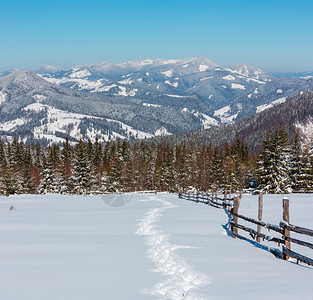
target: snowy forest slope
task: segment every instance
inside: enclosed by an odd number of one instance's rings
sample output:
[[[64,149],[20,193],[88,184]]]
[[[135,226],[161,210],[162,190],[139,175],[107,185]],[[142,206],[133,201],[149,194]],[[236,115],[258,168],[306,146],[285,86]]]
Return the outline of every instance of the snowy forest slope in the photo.
[[[196,143],[209,143],[221,145],[226,142],[230,143],[238,137],[246,142],[251,150],[257,152],[260,148],[262,142],[265,137],[267,131],[271,133],[282,126],[287,130],[291,138],[298,132],[303,143],[306,144],[311,141],[313,130],[312,122],[313,112],[313,91],[307,91],[309,92],[299,94],[298,96],[288,99],[287,101],[276,106],[263,111],[249,118],[224,126],[211,128],[204,130],[167,137],[166,140],[170,143],[174,144],[180,141],[192,141]]]
[[[173,133],[203,128],[204,115],[196,116],[188,110],[183,111],[174,107],[157,107],[145,105],[142,100],[131,97],[115,96],[87,93],[67,88],[50,83],[29,71],[17,71],[0,78],[0,135],[4,138],[18,136],[25,141],[39,140],[51,142],[63,142],[68,135],[71,140],[77,141],[82,135],[86,141],[90,137],[94,141],[96,137],[102,141],[120,138],[146,138],[161,134],[167,134],[167,130]]]

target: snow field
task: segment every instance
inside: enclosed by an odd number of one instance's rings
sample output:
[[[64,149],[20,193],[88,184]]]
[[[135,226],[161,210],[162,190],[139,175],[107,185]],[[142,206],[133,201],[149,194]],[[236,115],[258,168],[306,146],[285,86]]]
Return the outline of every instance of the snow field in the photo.
[[[100,196],[71,196],[49,195],[40,196],[34,195],[22,195],[7,198],[0,196],[0,272],[1,300],[95,300],[112,299],[116,300],[127,299],[154,299],[141,291],[157,282],[157,274],[150,271],[153,267],[153,263],[146,257],[146,247],[141,238],[135,234],[137,220],[145,210],[154,206],[150,204],[148,207],[142,203],[138,206],[136,201],[130,201],[126,206],[118,208],[111,207],[101,200]],[[11,203],[16,210],[8,211]]]
[[[1,290],[0,299],[45,300],[152,299],[312,299],[313,268],[277,259],[264,247],[258,247],[254,244],[228,236],[228,217],[223,210],[180,199],[174,194],[160,193],[156,194],[134,194],[130,202],[121,207],[111,207],[99,196],[22,195],[10,197],[0,197],[0,274]],[[313,228],[311,213],[313,206],[313,195],[288,195],[290,202],[290,220],[292,224]],[[263,221],[278,224],[283,214],[281,206],[283,195],[264,195]],[[238,213],[257,218],[257,196],[243,195]],[[14,205],[15,210],[9,211],[10,205]],[[271,243],[272,248],[278,245]]]

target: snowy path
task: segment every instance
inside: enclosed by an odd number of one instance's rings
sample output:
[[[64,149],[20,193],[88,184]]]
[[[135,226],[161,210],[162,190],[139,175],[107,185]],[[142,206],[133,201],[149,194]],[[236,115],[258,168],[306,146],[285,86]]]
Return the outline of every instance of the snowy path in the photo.
[[[171,244],[168,239],[167,235],[157,228],[156,222],[161,218],[162,212],[168,209],[175,208],[176,206],[167,201],[153,197],[150,201],[154,201],[156,200],[163,206],[159,208],[150,209],[139,223],[137,233],[139,235],[146,235],[147,237],[146,243],[149,247],[148,252],[148,256],[155,263],[156,271],[167,277],[166,281],[156,284],[149,293],[167,299],[204,299],[204,297],[195,294],[191,291],[196,287],[204,286],[209,283],[209,278],[204,274],[195,271],[188,265],[186,261],[175,253],[175,250],[182,248],[192,248],[192,246],[184,246]],[[145,202],[150,200],[141,200]]]

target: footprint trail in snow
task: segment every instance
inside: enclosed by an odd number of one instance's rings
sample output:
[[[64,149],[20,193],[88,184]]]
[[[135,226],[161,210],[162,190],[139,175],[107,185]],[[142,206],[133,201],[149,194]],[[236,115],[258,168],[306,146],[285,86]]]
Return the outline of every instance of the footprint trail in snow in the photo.
[[[169,202],[161,199],[152,198],[151,202],[156,200],[162,204],[162,207],[148,210],[144,218],[139,222],[138,226],[137,235],[143,235],[147,236],[146,243],[149,247],[147,253],[149,258],[154,262],[156,267],[155,271],[167,277],[165,281],[155,285],[148,293],[164,299],[207,299],[204,297],[196,294],[192,292],[193,289],[199,287],[207,285],[209,282],[209,278],[204,274],[194,271],[191,266],[187,264],[185,260],[175,253],[175,250],[179,248],[193,248],[189,246],[184,246],[174,245],[169,242],[168,236],[158,229],[156,223],[162,215],[162,212],[168,209],[176,207],[176,206]]]

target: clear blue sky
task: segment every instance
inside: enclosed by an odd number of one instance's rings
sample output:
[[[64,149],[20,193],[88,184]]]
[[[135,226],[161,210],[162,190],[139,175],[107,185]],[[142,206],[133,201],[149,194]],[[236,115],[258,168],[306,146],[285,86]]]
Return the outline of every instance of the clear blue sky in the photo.
[[[283,1],[229,0],[203,1],[171,0],[101,1],[91,0],[87,1],[73,0],[54,1],[34,0],[0,0],[0,70],[15,68],[22,69],[32,69],[46,64],[59,66],[106,61],[116,63],[125,61],[152,58],[172,59],[176,58],[205,57],[223,66],[239,63],[246,63],[273,72],[313,70],[313,0]]]

